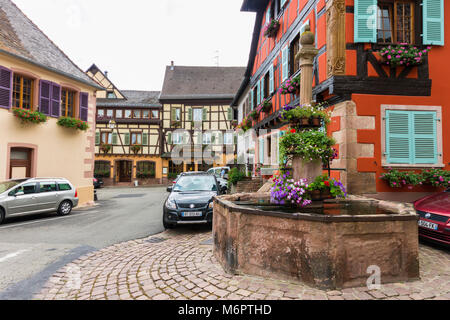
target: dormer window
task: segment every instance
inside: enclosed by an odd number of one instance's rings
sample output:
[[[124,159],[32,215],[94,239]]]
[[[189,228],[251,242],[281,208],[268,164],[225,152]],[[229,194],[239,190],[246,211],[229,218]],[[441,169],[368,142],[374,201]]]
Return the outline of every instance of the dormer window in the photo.
[[[107,95],[106,95],[108,99],[113,99],[117,98],[116,93],[115,95],[114,91],[107,91]]]

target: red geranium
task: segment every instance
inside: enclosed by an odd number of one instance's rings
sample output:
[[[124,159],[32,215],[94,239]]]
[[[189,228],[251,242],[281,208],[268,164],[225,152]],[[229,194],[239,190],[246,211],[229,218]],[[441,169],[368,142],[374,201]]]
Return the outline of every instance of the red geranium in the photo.
[[[296,130],[295,129],[291,129],[290,133],[291,132],[292,133],[296,133]]]
[[[324,183],[328,188],[330,186],[330,182],[328,181],[324,181]]]

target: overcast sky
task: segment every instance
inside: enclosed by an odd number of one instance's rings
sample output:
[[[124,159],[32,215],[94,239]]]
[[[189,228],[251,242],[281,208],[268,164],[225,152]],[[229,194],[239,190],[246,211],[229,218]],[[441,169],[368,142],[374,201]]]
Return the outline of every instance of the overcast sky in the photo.
[[[243,66],[247,65],[255,17],[255,13],[239,12],[243,0],[21,0],[13,0],[22,11],[35,23],[85,72],[94,62],[101,70],[109,72],[109,77],[120,90],[161,90],[165,68],[173,60],[176,65],[189,65],[214,66],[217,62],[215,56],[219,56],[219,66]]]

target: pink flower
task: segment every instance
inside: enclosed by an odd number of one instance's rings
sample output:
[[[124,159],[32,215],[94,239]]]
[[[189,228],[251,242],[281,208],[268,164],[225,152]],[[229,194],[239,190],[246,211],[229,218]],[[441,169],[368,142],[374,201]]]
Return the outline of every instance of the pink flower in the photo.
[[[393,57],[390,55],[388,55],[387,58],[390,59]]]

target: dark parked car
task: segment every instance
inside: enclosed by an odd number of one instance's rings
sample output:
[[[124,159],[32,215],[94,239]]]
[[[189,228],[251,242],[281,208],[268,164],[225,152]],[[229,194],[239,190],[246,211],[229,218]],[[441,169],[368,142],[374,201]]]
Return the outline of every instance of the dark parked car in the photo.
[[[93,180],[94,189],[98,189],[102,187],[104,183],[102,178],[98,177],[94,177]]]
[[[228,181],[225,179],[220,178],[216,176],[216,178],[219,184],[221,193],[223,194],[227,192],[228,188]],[[213,175],[209,172],[197,171],[193,171],[191,172],[184,172],[179,174],[175,180],[173,180],[173,185],[175,185],[178,180],[181,176],[191,175],[204,174],[208,174]]]
[[[213,207],[213,197],[222,193],[220,190],[220,186],[215,176],[203,173],[181,174],[173,187],[168,187],[167,190],[170,194],[165,202],[163,210],[163,224],[166,229],[173,228],[178,225],[189,224],[203,224],[212,223]]]
[[[414,204],[415,209],[420,216],[419,225],[419,236],[422,238],[450,246],[450,188],[443,192],[439,193],[417,200]]]

